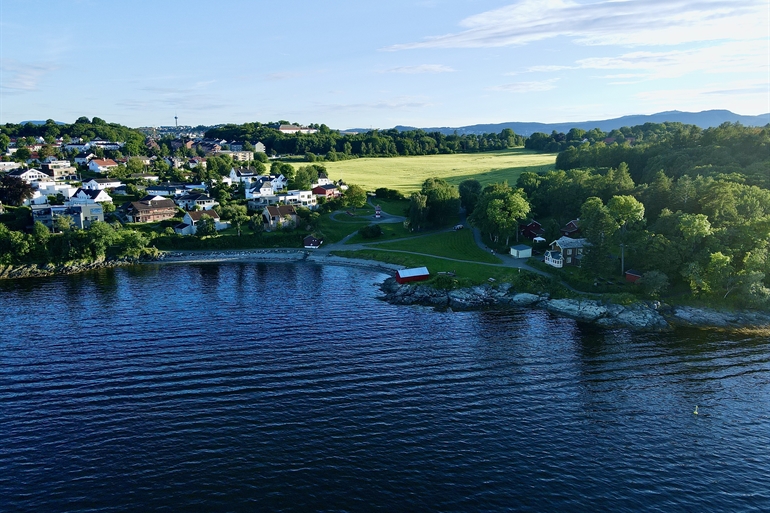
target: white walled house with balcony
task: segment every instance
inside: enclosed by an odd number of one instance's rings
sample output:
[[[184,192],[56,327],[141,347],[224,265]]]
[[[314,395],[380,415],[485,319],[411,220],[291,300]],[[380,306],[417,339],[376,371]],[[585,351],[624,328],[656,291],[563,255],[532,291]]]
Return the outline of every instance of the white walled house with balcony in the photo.
[[[551,247],[544,255],[544,263],[560,269],[566,265],[573,266],[579,266],[583,256],[584,249],[588,244],[585,238],[578,239],[574,239],[564,236],[559,239],[551,243]]]

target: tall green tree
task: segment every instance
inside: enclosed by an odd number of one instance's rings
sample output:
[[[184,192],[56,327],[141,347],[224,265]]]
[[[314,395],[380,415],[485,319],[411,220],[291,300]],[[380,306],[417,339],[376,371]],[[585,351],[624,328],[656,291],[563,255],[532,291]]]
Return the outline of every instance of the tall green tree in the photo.
[[[477,179],[467,179],[460,183],[458,187],[458,193],[459,191],[461,205],[465,210],[466,214],[471,215],[478,201],[482,191],[482,185]]]

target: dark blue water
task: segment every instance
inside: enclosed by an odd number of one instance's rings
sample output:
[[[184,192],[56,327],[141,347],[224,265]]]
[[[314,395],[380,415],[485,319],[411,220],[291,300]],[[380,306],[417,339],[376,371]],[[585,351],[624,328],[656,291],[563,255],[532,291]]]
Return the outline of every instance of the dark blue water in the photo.
[[[539,311],[440,313],[421,307],[398,307],[376,300],[383,275],[369,270],[302,264],[227,264],[135,267],[60,278],[0,283],[0,511],[100,510],[301,511],[770,511],[770,343],[763,338],[694,331],[663,335],[601,330]]]

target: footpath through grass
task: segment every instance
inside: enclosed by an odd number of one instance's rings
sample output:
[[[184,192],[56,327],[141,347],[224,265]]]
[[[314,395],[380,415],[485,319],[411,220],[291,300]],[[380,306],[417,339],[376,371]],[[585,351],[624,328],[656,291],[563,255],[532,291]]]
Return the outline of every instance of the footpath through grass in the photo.
[[[323,162],[330,177],[336,180],[341,179],[350,184],[357,184],[370,191],[383,187],[398,190],[407,195],[420,189],[425,179],[433,177],[443,178],[453,185],[457,185],[465,179],[473,178],[484,184],[506,181],[513,185],[523,171],[541,171],[552,169],[555,162],[556,154],[542,154],[519,148],[510,150],[467,154],[392,157],[390,158],[363,158],[334,162]],[[391,213],[401,215],[400,211]]]

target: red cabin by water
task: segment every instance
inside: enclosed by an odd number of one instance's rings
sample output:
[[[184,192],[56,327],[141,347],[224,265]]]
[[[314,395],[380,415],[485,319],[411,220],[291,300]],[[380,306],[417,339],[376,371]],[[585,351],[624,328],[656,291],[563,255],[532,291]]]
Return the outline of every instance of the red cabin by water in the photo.
[[[413,268],[398,270],[395,277],[397,283],[402,284],[410,282],[420,281],[427,280],[430,276],[428,269],[425,267],[421,267],[417,268]]]

